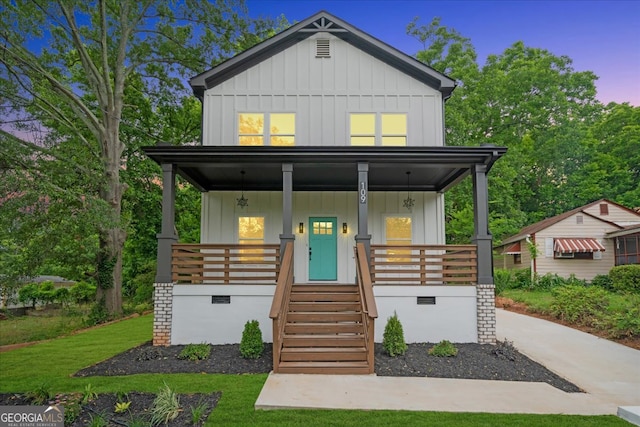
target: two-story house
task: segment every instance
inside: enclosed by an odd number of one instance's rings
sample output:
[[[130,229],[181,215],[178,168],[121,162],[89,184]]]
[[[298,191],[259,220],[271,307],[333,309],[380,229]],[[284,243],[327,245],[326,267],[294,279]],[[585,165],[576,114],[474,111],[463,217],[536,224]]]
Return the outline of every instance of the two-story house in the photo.
[[[246,320],[259,319],[265,341],[274,343],[274,370],[281,372],[373,372],[373,341],[381,341],[386,319],[396,311],[403,325],[407,342],[495,342],[495,325],[491,235],[488,230],[487,175],[494,162],[507,151],[502,146],[446,147],[444,139],[444,105],[455,87],[455,81],[327,12],[320,12],[190,80],[190,84],[203,105],[201,146],[149,146],[144,151],[163,168],[163,224],[159,238],[155,301],[154,344],[161,345],[204,342],[238,343]],[[472,179],[475,210],[475,235],[469,245],[445,245],[444,193],[469,175]],[[202,191],[201,244],[178,245],[173,225],[176,173]]]

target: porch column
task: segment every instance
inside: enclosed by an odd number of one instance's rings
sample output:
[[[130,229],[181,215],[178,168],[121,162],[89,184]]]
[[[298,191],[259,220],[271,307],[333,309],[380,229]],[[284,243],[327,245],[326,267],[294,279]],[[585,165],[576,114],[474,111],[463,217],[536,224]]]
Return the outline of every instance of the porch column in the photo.
[[[487,174],[487,167],[483,163],[472,167],[474,211],[474,235],[472,242],[477,245],[478,255],[477,263],[478,275],[478,283],[487,284],[493,284],[493,268],[492,245],[492,237],[489,231],[488,218],[488,197]]]
[[[370,247],[371,235],[368,234],[368,175],[369,167],[368,163],[358,163],[358,232],[355,237],[356,243],[363,243],[365,247],[367,258],[370,263]]]
[[[293,164],[287,163],[282,164],[283,180],[283,210],[282,214],[283,218],[283,233],[279,236],[281,241],[280,254],[282,257],[287,242],[296,240],[293,231],[292,193],[293,177],[292,178],[293,168]]]
[[[478,343],[485,344],[496,344],[495,291],[493,272],[492,237],[489,231],[488,220],[488,201],[487,166],[483,164],[477,164],[472,169],[474,212],[474,232],[473,243],[477,245],[477,271],[478,275],[476,289],[477,327],[477,335]]]
[[[154,286],[153,346],[165,346],[171,344],[172,315],[173,285],[171,268],[172,252],[172,244],[178,241],[175,231],[175,181],[176,169],[174,164],[162,164],[163,178],[162,221],[161,233],[157,235],[158,240],[156,276]]]
[[[175,232],[175,185],[176,169],[174,164],[162,164],[163,178],[162,217],[162,222],[161,233],[157,235],[158,240],[157,257],[157,271],[155,281],[157,283],[172,283],[171,263],[172,255],[172,244],[177,243],[177,236]]]

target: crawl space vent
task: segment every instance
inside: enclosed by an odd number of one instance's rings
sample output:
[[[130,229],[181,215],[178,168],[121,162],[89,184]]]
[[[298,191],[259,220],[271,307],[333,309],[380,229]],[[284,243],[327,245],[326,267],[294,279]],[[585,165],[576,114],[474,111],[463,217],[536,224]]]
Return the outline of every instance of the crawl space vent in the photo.
[[[434,296],[421,296],[417,297],[417,304],[420,305],[435,305],[436,303],[436,297]]]
[[[212,296],[211,299],[212,304],[230,304],[230,296],[219,296],[215,295],[217,296]]]
[[[316,58],[329,58],[331,57],[330,46],[330,40],[328,39],[317,39],[316,42]]]

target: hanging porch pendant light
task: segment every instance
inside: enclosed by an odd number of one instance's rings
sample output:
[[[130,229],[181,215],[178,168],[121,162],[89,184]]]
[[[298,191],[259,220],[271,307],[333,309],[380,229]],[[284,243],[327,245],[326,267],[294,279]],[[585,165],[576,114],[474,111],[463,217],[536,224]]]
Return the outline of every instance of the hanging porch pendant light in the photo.
[[[407,198],[403,200],[403,205],[410,213],[415,203],[415,199],[411,198],[410,189],[410,176],[411,172],[407,170],[406,175],[407,173]]]
[[[244,197],[244,178],[245,172],[243,169],[241,172],[241,198],[237,198],[237,206],[238,206],[242,209],[248,206],[248,201],[249,200]]]

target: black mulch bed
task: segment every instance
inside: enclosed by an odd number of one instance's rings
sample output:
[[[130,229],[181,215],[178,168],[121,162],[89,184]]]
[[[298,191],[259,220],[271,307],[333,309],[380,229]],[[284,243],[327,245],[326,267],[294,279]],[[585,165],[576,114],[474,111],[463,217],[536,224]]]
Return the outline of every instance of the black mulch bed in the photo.
[[[405,356],[390,357],[384,353],[381,344],[375,344],[375,373],[380,376],[403,376],[478,379],[537,382],[545,382],[565,392],[582,392],[578,387],[548,370],[520,353],[508,342],[500,342],[496,345],[466,344],[455,344],[459,351],[456,357],[437,357],[429,355],[427,350],[434,345],[429,343],[409,344]],[[263,356],[255,361],[240,358],[239,344],[213,345],[209,359],[197,362],[177,359],[177,356],[185,346],[154,347],[148,342],[141,346],[131,349],[112,358],[77,372],[75,376],[107,376],[146,373],[223,373],[227,374],[266,373],[272,371],[272,353],[271,344],[265,344]]]

